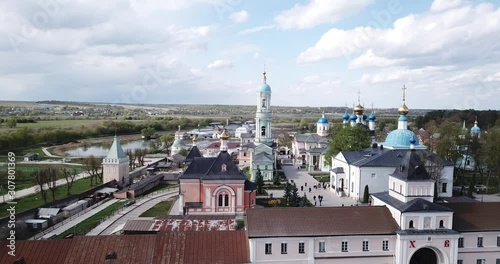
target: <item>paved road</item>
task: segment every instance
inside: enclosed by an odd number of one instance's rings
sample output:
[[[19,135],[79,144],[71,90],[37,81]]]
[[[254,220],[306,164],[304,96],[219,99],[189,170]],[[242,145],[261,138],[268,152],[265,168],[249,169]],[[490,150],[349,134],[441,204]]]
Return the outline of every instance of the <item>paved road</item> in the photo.
[[[125,208],[109,218],[88,233],[87,232],[87,236],[110,235],[115,229],[129,220],[138,219],[141,214],[160,202],[168,199],[178,195],[178,188],[170,189],[166,191],[157,193],[153,195],[144,198],[138,201],[134,204],[130,206]],[[175,211],[175,208],[170,209]]]
[[[321,195],[324,197],[321,206],[326,207],[337,206],[348,206],[357,204],[356,200],[346,197],[339,197],[333,192],[328,189],[319,188],[317,189],[313,188],[313,185],[320,183],[311,176],[310,176],[306,170],[297,170],[297,167],[293,166],[282,166],[283,170],[288,180],[293,180],[297,186],[300,195],[303,196],[305,191],[306,194],[308,199],[314,204],[313,196]],[[302,191],[300,191],[301,186],[304,186],[304,191]],[[319,203],[318,198],[316,198],[317,202],[317,206],[320,206]],[[311,187],[311,192],[309,192],[309,187]],[[281,197],[283,194],[281,190]],[[305,185],[307,182],[307,188]],[[275,194],[278,195],[279,193]]]

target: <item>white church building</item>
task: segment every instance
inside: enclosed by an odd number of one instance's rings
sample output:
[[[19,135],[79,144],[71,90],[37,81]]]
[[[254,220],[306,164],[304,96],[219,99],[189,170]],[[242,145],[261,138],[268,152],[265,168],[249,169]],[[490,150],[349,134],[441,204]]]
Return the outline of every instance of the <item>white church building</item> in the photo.
[[[500,203],[482,203],[476,202],[441,204],[433,203],[434,182],[425,168],[423,160],[418,150],[413,149],[405,154],[400,163],[389,176],[389,191],[372,194],[373,202],[371,206],[285,208],[257,208],[247,210],[247,230],[249,241],[251,263],[342,263],[353,264],[362,263],[385,264],[453,264],[476,263],[500,263]]]
[[[400,163],[405,155],[409,152],[413,150],[417,151],[423,158],[426,168],[436,182],[438,188],[437,193],[439,197],[451,197],[452,195],[454,164],[428,150],[426,146],[419,144],[418,138],[412,131],[408,129],[408,107],[406,106],[404,88],[403,91],[403,101],[401,105],[398,109],[399,116],[398,121],[398,128],[387,135],[385,142],[379,143],[374,143],[371,148],[354,151],[342,151],[332,158],[332,168],[330,172],[330,190],[340,196],[344,196],[359,200],[363,197],[365,186],[369,186],[369,193],[388,191],[388,186],[389,176]],[[360,120],[357,116],[353,121]]]

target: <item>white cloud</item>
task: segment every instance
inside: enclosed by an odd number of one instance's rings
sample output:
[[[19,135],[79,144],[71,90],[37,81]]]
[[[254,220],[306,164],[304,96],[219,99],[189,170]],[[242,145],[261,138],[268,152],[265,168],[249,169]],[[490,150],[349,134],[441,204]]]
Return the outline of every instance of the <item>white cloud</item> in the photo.
[[[432,4],[430,10],[434,12],[437,12],[449,9],[454,8],[462,4],[462,0],[435,0]]]
[[[305,29],[314,27],[321,24],[332,23],[349,16],[359,11],[369,5],[374,0],[358,0],[354,1],[350,0],[310,0],[310,2],[305,5],[297,4],[292,8],[283,12],[274,18],[279,27],[285,29]]]
[[[234,23],[242,23],[247,21],[249,16],[247,11],[243,10],[239,12],[232,13],[229,17]]]
[[[391,28],[381,29],[370,27],[358,27],[350,30],[332,29],[325,33],[314,46],[299,54],[297,63],[311,63],[343,57],[355,68],[378,66],[409,65],[416,67],[427,65],[442,65],[451,64],[462,61],[476,61],[480,58],[486,61],[494,61],[493,57],[500,58],[498,50],[500,39],[500,9],[490,4],[481,3],[476,5],[466,4],[437,13],[431,12],[420,14],[412,14],[395,21]]]
[[[265,26],[260,26],[244,30],[243,30],[239,32],[238,31],[238,35],[246,35],[262,31],[267,30],[269,30],[275,28],[275,26],[273,25],[267,25]]]
[[[231,61],[227,60],[217,60],[211,63],[206,67],[209,69],[218,69],[229,68],[233,67],[233,65]]]

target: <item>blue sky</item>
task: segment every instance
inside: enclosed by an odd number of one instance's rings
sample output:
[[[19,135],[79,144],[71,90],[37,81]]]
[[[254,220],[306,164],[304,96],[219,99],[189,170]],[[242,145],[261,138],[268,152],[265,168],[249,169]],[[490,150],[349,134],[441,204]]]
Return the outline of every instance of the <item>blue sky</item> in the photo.
[[[128,0],[101,1],[95,0],[52,0],[40,5],[38,1],[5,1],[0,3],[0,61],[0,89],[3,100],[63,100],[126,103],[253,104],[256,100],[256,90],[262,81],[262,72],[265,64],[269,83],[273,91],[272,104],[294,106],[351,106],[357,99],[357,90],[361,91],[361,102],[368,106],[373,103],[376,107],[397,107],[401,100],[401,86],[408,86],[408,104],[410,108],[455,109],[497,109],[500,92],[500,14],[499,1],[463,1],[459,0],[411,1],[389,0],[305,0],[301,1],[225,0],[186,0],[182,1]]]

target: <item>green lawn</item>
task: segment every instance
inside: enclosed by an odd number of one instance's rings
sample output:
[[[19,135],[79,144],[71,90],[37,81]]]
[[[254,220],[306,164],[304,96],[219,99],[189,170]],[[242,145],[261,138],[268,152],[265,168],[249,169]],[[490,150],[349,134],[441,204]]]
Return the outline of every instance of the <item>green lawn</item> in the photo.
[[[82,120],[76,119],[78,120],[55,120],[41,121],[37,121],[37,123],[19,123],[15,126],[18,128],[26,127],[29,128],[80,128],[83,126],[93,126],[101,123],[105,120]]]
[[[114,212],[123,207],[124,201],[119,201],[107,207],[101,211],[93,215],[75,226],[56,236],[55,239],[60,239],[72,232],[75,236],[84,235],[97,226],[101,223],[101,219],[110,215]]]
[[[168,199],[169,200],[159,202],[159,203],[154,206],[140,215],[139,217],[155,217],[163,215],[167,215],[169,213],[170,209],[174,203],[177,198],[177,195],[176,197]]]
[[[44,202],[40,193],[35,194],[18,199],[14,200],[17,201],[16,208],[17,213],[41,206]],[[90,189],[95,186],[90,186],[90,178],[86,178],[75,181],[71,189],[71,194],[77,194],[81,193]],[[66,185],[61,185],[55,192],[56,196],[56,200],[62,199],[67,197],[67,190]],[[10,206],[6,204],[0,204],[0,217],[4,217],[8,214],[7,210]],[[47,202],[52,202],[52,197],[50,191],[47,194]]]
[[[79,166],[75,166],[60,164],[49,165],[45,164],[26,164],[16,163],[16,178],[14,182],[16,183],[16,189],[17,191],[34,186],[33,179],[33,173],[41,169],[46,168],[49,166],[58,169],[64,167],[71,170],[75,169],[78,173],[82,172],[83,168]],[[5,179],[1,178],[0,181],[0,185],[4,185],[3,186],[0,191],[0,195],[6,194],[6,184]],[[6,165],[4,166],[0,166],[0,171],[7,171]]]
[[[322,182],[329,182],[330,178],[330,176],[328,175],[320,175],[316,176],[313,176],[317,181]]]

